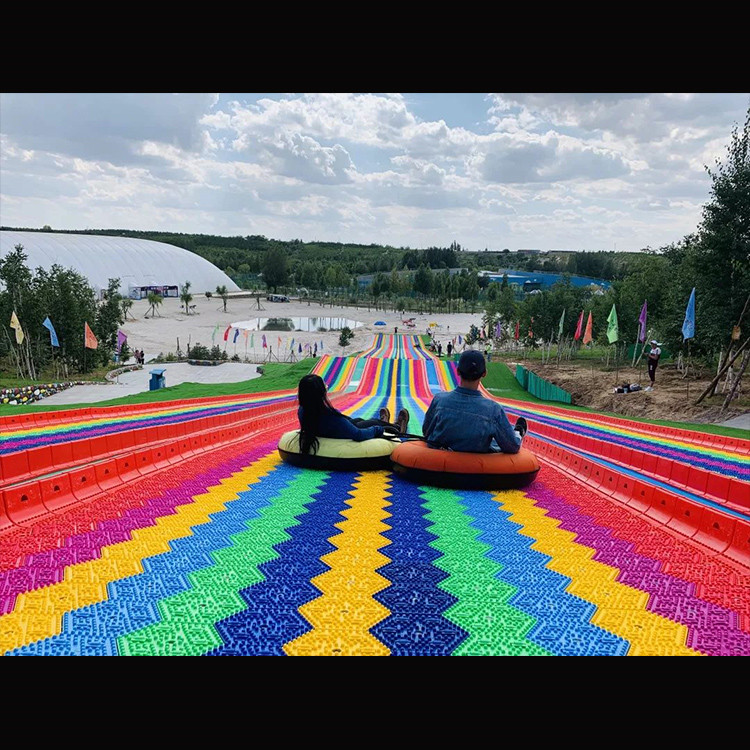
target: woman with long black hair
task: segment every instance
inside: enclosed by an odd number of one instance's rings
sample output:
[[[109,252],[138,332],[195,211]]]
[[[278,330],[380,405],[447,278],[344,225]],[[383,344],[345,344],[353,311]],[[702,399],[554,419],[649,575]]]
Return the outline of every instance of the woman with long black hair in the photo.
[[[326,385],[320,376],[312,374],[303,377],[299,383],[298,390],[300,433],[299,440],[301,454],[316,453],[319,445],[318,438],[350,439],[357,442],[382,437],[386,434],[397,436],[406,434],[410,415],[406,409],[400,409],[396,423],[390,423],[390,411],[386,408],[381,408],[378,419],[351,418],[335,409],[328,399]]]

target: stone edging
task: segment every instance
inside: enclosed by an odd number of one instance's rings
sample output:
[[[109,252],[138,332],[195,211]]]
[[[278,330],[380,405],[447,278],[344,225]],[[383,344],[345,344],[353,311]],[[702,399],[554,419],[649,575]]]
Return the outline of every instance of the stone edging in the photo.
[[[114,380],[117,376],[126,372],[134,371],[143,369],[143,366],[139,364],[133,364],[135,365],[124,366],[108,372],[105,376],[106,380],[110,381]]]

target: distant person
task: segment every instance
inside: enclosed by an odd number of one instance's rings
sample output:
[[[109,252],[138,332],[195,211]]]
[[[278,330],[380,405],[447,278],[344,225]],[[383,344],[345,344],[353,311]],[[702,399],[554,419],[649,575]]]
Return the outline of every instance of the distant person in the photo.
[[[484,397],[479,390],[480,381],[486,374],[486,363],[480,351],[468,350],[461,354],[458,364],[459,386],[453,391],[436,393],[430,405],[423,421],[423,434],[430,447],[464,452],[481,453],[500,452],[514,454],[519,452],[527,427],[525,419],[519,418],[514,429],[499,403]]]
[[[442,345],[443,344],[439,343],[437,345],[437,352],[439,357],[442,356]]]
[[[651,349],[648,355],[647,365],[650,384],[645,390],[648,391],[652,391],[655,384],[655,379],[656,371],[661,354],[661,348],[656,340],[650,340]]]
[[[448,357],[450,357],[452,355],[453,347],[452,343],[449,341],[446,348]]]
[[[318,346],[316,342],[314,345],[314,351],[313,356],[316,357],[317,357],[317,354]]]
[[[488,344],[485,348],[485,355],[487,362],[491,362],[491,348]]]
[[[302,454],[316,453],[319,445],[318,438],[348,439],[358,442],[388,436],[401,436],[407,434],[409,419],[409,411],[401,408],[395,424],[390,422],[390,411],[386,408],[380,408],[378,419],[366,419],[348,417],[335,409],[328,399],[326,385],[319,375],[309,374],[301,378],[298,388],[298,417],[300,425],[300,449]]]
[[[394,334],[398,334],[398,328],[396,325],[394,328]]]

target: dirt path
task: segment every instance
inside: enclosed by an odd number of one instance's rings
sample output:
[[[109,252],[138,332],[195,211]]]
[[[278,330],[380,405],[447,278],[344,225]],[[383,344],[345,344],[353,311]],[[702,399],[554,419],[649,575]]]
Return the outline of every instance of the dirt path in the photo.
[[[523,362],[522,364],[540,376],[571,393],[573,404],[632,417],[701,423],[718,423],[750,412],[750,383],[745,383],[744,393],[721,415],[719,411],[726,395],[719,394],[697,406],[693,403],[710,382],[711,377],[707,371],[702,377],[685,379],[672,364],[659,365],[655,390],[621,394],[613,393],[615,386],[627,383],[639,383],[644,388],[650,385],[645,367],[640,371],[629,367],[620,367],[617,379],[615,371],[605,372],[592,367],[591,363],[564,362],[559,365],[554,364],[542,365],[537,362]]]

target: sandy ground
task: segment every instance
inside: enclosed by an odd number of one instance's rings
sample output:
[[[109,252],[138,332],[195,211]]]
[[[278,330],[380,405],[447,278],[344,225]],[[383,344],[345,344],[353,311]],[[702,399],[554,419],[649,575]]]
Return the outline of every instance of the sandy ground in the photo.
[[[525,362],[524,366],[571,393],[574,404],[635,418],[639,417],[698,423],[719,423],[748,414],[746,395],[740,404],[733,403],[722,415],[720,408],[723,398],[714,397],[709,405],[705,401],[695,407],[694,402],[707,386],[711,379],[708,372],[697,378],[684,379],[673,365],[666,364],[658,366],[655,390],[623,394],[613,394],[615,384],[640,383],[643,388],[650,385],[646,369],[620,368],[617,378],[615,372],[603,372],[586,363],[564,362],[558,366],[553,363],[543,366],[538,363]]]
[[[260,376],[256,369],[256,365],[233,363],[224,363],[218,366],[196,366],[185,363],[167,363],[159,365],[146,366],[141,370],[124,373],[117,378],[118,382],[107,384],[77,385],[33,404],[42,408],[51,405],[94,403],[135,394],[149,390],[150,375],[149,370],[156,367],[165,369],[166,386],[173,386],[184,382],[199,383],[225,383],[246,381]]]
[[[345,353],[352,353],[370,347],[375,333],[392,333],[397,325],[400,333],[412,332],[425,335],[429,322],[437,323],[437,340],[445,343],[456,334],[466,335],[471,324],[481,324],[482,313],[470,314],[414,315],[416,327],[412,329],[403,326],[401,313],[376,311],[365,307],[324,307],[315,302],[271,303],[261,299],[262,310],[258,310],[256,299],[229,299],[226,314],[220,299],[196,295],[192,304],[197,305],[194,314],[187,315],[176,298],[165,299],[159,310],[161,317],[144,318],[149,306],[146,300],[136,300],[130,312],[135,319],[129,318],[121,328],[127,334],[130,350],[141,349],[145,351],[147,363],[160,353],[177,352],[177,338],[184,354],[189,340],[191,346],[199,343],[211,348],[214,343],[224,347],[223,334],[225,329],[232,324],[261,317],[343,317],[358,321],[361,325],[353,329],[355,335]],[[277,336],[283,341],[292,337],[303,345],[323,342],[323,353],[341,354],[343,350],[338,346],[339,332],[272,332],[265,332],[269,344],[277,356]],[[248,344],[247,359],[251,362],[263,362],[269,354],[262,349],[260,333],[255,332],[255,351]],[[239,336],[236,346],[232,341],[234,334],[233,330],[225,348],[229,355],[237,354],[245,360],[245,342],[243,336]],[[212,343],[212,335],[216,325],[221,326]],[[374,326],[375,321],[384,321],[387,326]],[[288,348],[283,351],[284,359],[289,360]]]

